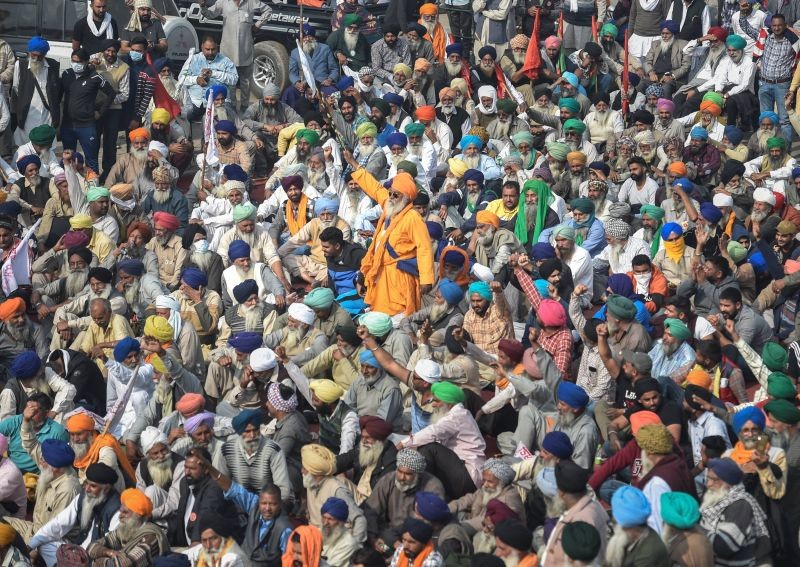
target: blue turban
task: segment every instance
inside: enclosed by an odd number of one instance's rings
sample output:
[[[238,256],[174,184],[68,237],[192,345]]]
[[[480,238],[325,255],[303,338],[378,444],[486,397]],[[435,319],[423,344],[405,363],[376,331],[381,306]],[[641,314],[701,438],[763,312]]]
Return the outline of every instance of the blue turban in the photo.
[[[233,135],[237,134],[237,129],[235,125],[232,121],[228,120],[219,120],[215,128],[217,132],[227,132]]]
[[[442,260],[444,264],[449,264],[460,267],[464,267],[463,266],[465,262],[465,257],[457,251],[453,250],[448,250],[443,256]]]
[[[476,294],[480,295],[484,299],[489,302],[493,302],[493,293],[488,283],[486,282],[480,281],[478,282],[474,282],[469,286],[468,291],[469,295]]]
[[[572,382],[562,380],[559,384],[557,390],[557,396],[558,400],[575,409],[584,409],[589,402],[589,396],[583,388]]]
[[[678,34],[680,29],[678,23],[672,20],[663,20],[660,24],[660,29],[667,29],[674,35]]]
[[[694,184],[690,179],[684,177],[676,179],[673,183],[673,187],[677,185],[681,187],[685,191],[690,191],[694,188]]]
[[[125,259],[117,264],[117,268],[132,276],[139,277],[144,273],[144,265],[142,261],[138,259]]]
[[[323,195],[315,201],[314,207],[314,211],[316,215],[320,215],[325,212],[331,212],[338,215],[339,204],[340,204],[338,197],[334,198],[328,198]]]
[[[732,125],[727,125],[724,129],[724,134],[728,139],[732,145],[737,146],[742,142],[744,135],[742,130]]]
[[[703,202],[700,206],[700,212],[703,218],[707,221],[712,224],[716,224],[722,217],[722,211],[717,207],[710,202]]]
[[[188,558],[188,556],[182,553],[169,553],[169,554],[153,558],[153,567],[191,567],[191,563]]]
[[[224,166],[222,170],[223,175],[229,180],[239,181],[244,183],[248,180],[248,176],[241,166],[237,164],[229,164]]]
[[[57,439],[52,438],[43,440],[40,445],[42,457],[49,466],[56,468],[63,468],[72,466],[75,456],[74,451],[67,442]]]
[[[542,442],[542,448],[560,459],[569,459],[572,455],[574,448],[567,434],[561,431],[552,431],[546,434]]]
[[[792,169],[791,175],[792,179],[798,179],[796,178],[800,177],[800,167],[796,167]]]
[[[579,84],[579,80],[577,76],[573,73],[568,71],[562,72],[562,78],[568,82],[572,87],[577,88]]]
[[[181,278],[189,287],[196,290],[203,286],[208,286],[208,277],[204,272],[197,268],[193,267],[185,268]]]
[[[251,248],[249,244],[242,240],[233,240],[229,246],[228,252],[228,256],[231,262],[237,259],[244,258],[249,258],[251,253]]]
[[[22,157],[16,163],[19,173],[24,175],[24,173],[28,165],[33,164],[40,168],[42,164],[40,158],[34,154],[30,154]]]
[[[468,181],[473,181],[478,183],[479,185],[483,186],[484,182],[484,174],[480,170],[474,169],[468,169],[463,176],[465,183]]]
[[[228,91],[227,87],[223,84],[217,84],[209,87],[205,90],[204,96],[207,100],[210,92],[212,95],[212,101],[216,99],[218,96],[223,95],[226,99],[228,96]]]
[[[449,305],[456,305],[461,302],[464,296],[464,292],[460,286],[454,282],[446,278],[445,278],[440,281],[438,288],[442,296]]]
[[[556,253],[554,247],[549,243],[541,242],[533,245],[532,250],[532,257],[536,260],[541,260],[552,259],[556,258]]]
[[[22,211],[21,205],[16,201],[7,201],[0,204],[0,215],[5,215],[9,216],[13,218],[17,217]]]
[[[114,357],[117,362],[122,362],[132,353],[141,351],[141,346],[138,340],[132,337],[125,337],[117,343],[113,350]]]
[[[651,513],[651,507],[643,492],[639,489],[632,486],[625,485],[616,490],[611,498],[612,514],[618,525],[623,528],[631,528],[645,525]]]
[[[430,522],[447,523],[451,520],[451,513],[448,506],[440,496],[432,492],[418,492],[415,497],[415,501],[417,509],[422,518]]]
[[[765,111],[760,113],[758,120],[759,120],[759,123],[765,119],[769,120],[775,125],[779,124],[779,118],[777,114],[773,111]]]
[[[303,24],[302,28],[302,32],[304,36],[306,35],[314,37],[316,37],[316,29],[312,26],[309,24]]]
[[[477,147],[479,151],[483,148],[483,142],[478,136],[474,135],[467,135],[463,136],[460,142],[460,148],[464,151],[468,146],[473,145]]]
[[[27,47],[27,52],[35,52],[40,53],[44,56],[48,53],[50,49],[50,45],[43,37],[39,36],[33,36],[29,41]]]
[[[261,333],[249,332],[240,332],[228,339],[228,344],[236,350],[243,353],[249,354],[263,345],[263,339]]]
[[[242,304],[250,297],[255,294],[258,294],[258,287],[257,282],[253,279],[246,279],[234,287],[232,291],[235,299],[238,303]]]
[[[750,406],[734,414],[732,421],[734,431],[737,435],[747,421],[751,421],[762,430],[765,428],[766,422],[766,417],[762,410],[755,406]]]
[[[321,514],[327,514],[344,523],[348,518],[349,512],[347,504],[344,500],[334,497],[329,497],[324,503],[321,508]]]
[[[15,357],[11,366],[11,374],[18,379],[23,380],[29,379],[37,375],[42,365],[42,361],[36,352],[31,350],[27,350],[22,352]]]
[[[364,349],[360,354],[359,358],[361,364],[367,365],[371,366],[375,368],[382,369],[382,367],[375,357],[372,351]]]
[[[661,230],[661,238],[666,240],[672,232],[679,236],[683,236],[683,230],[679,223],[671,222],[664,225]]]
[[[395,146],[407,147],[407,136],[400,132],[394,132],[386,137],[386,144],[388,148]]]
[[[431,539],[433,535],[433,526],[425,521],[411,517],[407,517],[404,521],[401,529],[403,533],[407,533],[415,540],[426,545]]]
[[[704,127],[696,126],[691,129],[690,133],[690,137],[697,139],[708,140],[709,136],[708,132]]]
[[[636,73],[629,71],[628,74],[629,83],[630,87],[636,88],[641,80],[640,76]]]
[[[383,100],[390,104],[400,107],[404,105],[404,99],[399,95],[395,93],[391,92],[387,93],[383,96]]]
[[[339,91],[343,91],[354,86],[355,84],[354,78],[349,76],[344,76],[336,83],[336,87],[337,87]]]
[[[232,419],[231,423],[234,430],[237,434],[241,435],[245,430],[248,425],[252,425],[258,428],[263,422],[264,417],[261,409],[250,409],[242,411]]]
[[[432,221],[426,221],[425,223],[429,235],[431,239],[438,241],[442,238],[444,234],[442,225],[438,222]]]
[[[445,52],[448,56],[453,53],[457,53],[459,55],[463,55],[463,47],[461,43],[453,43],[446,46]]]
[[[544,279],[538,279],[533,282],[539,294],[543,298],[549,298],[549,282]],[[627,278],[627,275],[623,275],[623,276]]]

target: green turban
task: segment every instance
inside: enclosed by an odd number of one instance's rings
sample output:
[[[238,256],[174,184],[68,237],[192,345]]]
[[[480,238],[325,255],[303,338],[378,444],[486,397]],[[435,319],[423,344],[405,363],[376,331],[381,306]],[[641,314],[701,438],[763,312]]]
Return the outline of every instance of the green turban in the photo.
[[[786,142],[784,138],[780,137],[771,137],[767,139],[766,145],[768,150],[777,148],[782,150],[786,150]]]
[[[406,160],[401,160],[397,165],[396,169],[404,171],[408,173],[413,177],[416,178],[418,174],[418,170],[417,165],[413,162]]]
[[[574,118],[570,118],[563,123],[562,129],[564,132],[571,131],[575,131],[582,135],[586,128],[586,124],[580,120]]]
[[[724,97],[720,94],[713,91],[709,91],[703,96],[702,101],[710,101],[714,103],[721,108],[725,107],[724,106]]]
[[[233,209],[233,218],[235,224],[245,220],[256,220],[257,208],[252,202],[237,204]]]
[[[422,136],[425,131],[425,125],[417,122],[418,123],[410,123],[405,127],[404,131],[407,136]]]
[[[730,241],[727,246],[727,251],[732,260],[737,264],[743,260],[747,255],[747,250],[742,244],[737,241]]]
[[[353,25],[361,25],[363,21],[361,17],[354,13],[351,13],[344,16],[343,21],[343,26],[346,27]]]
[[[333,305],[335,298],[333,291],[327,287],[320,287],[314,289],[306,295],[303,301],[304,304],[314,310],[327,310]]]
[[[737,50],[744,50],[746,46],[746,40],[742,37],[736,34],[732,34],[727,37],[726,42],[727,47]]]
[[[591,214],[595,212],[595,207],[593,201],[587,198],[575,198],[570,201],[570,207],[586,214]]]
[[[767,387],[767,394],[771,397],[777,399],[795,400],[797,397],[797,390],[791,379],[784,372],[773,372],[768,376]]]
[[[673,338],[680,340],[687,340],[691,338],[691,332],[685,323],[675,318],[668,318],[664,320],[664,328],[669,331]]]
[[[789,425],[794,425],[800,422],[800,410],[790,401],[782,399],[772,400],[765,404],[764,409],[770,416],[773,419]]]
[[[110,190],[104,187],[95,186],[88,189],[86,195],[86,200],[90,203],[102,198],[110,198]]]
[[[533,147],[534,137],[528,130],[523,130],[511,136],[511,140],[515,147],[517,147],[522,143],[526,144],[530,147]]]
[[[50,146],[55,138],[56,135],[56,131],[51,125],[43,124],[32,129],[29,134],[29,138],[32,143],[41,146]]]
[[[384,100],[379,98],[375,98],[369,102],[370,108],[377,108],[384,116],[388,116],[391,112],[391,108],[389,103]],[[406,66],[409,71],[407,76],[410,76],[411,72],[410,68]]]
[[[608,297],[606,304],[608,313],[622,320],[629,321],[633,321],[637,313],[637,309],[634,303],[626,297],[614,294]]]
[[[615,38],[618,36],[619,32],[618,28],[616,25],[609,23],[605,23],[601,28],[600,32],[600,36],[610,35]]]
[[[320,140],[320,135],[314,130],[305,128],[297,131],[296,136],[297,141],[304,140],[312,146],[316,146]]]
[[[504,98],[497,101],[497,108],[507,114],[515,114],[518,104],[513,100],[508,98]]]
[[[448,381],[441,381],[432,385],[431,390],[434,397],[446,404],[454,404],[463,403],[465,399],[465,395],[462,389],[453,383]]]
[[[478,282],[474,282],[469,286],[468,291],[468,295],[476,294],[480,295],[484,299],[489,302],[493,302],[493,293],[490,286],[487,282],[480,281]]]
[[[576,236],[576,232],[574,228],[570,226],[562,224],[556,227],[553,231],[553,237],[556,238],[561,237],[575,242]]]
[[[566,143],[560,142],[550,142],[546,144],[547,153],[555,159],[562,162],[566,160],[566,156],[572,150]]]
[[[372,311],[361,316],[358,324],[366,326],[371,335],[378,337],[382,337],[388,334],[392,330],[393,326],[391,318],[386,314],[374,311]]]
[[[761,357],[768,369],[774,372],[784,371],[786,369],[788,362],[788,354],[784,347],[774,341],[768,341],[763,345]]]
[[[699,506],[697,500],[688,494],[683,492],[666,492],[661,495],[660,500],[662,518],[665,523],[678,529],[685,530],[690,529],[696,525],[700,518]]]
[[[525,182],[522,188],[522,194],[520,198],[514,232],[522,244],[527,244],[529,228],[527,225],[525,194],[532,192],[536,193],[537,197],[535,224],[532,242],[537,243],[546,222],[549,206],[553,200],[552,192],[545,182],[537,179],[532,179]]]
[[[355,133],[358,140],[365,136],[375,137],[377,134],[377,126],[373,123],[368,121],[361,124],[356,128]]]
[[[658,221],[662,221],[665,217],[665,211],[663,208],[653,205],[648,204],[641,207],[640,212],[643,215],[647,214],[651,218]]]
[[[572,560],[590,564],[594,562],[601,548],[602,544],[598,530],[593,525],[583,521],[572,521],[564,525],[561,536],[561,545],[565,555]]]
[[[574,114],[578,114],[581,108],[579,103],[576,99],[572,98],[560,98],[558,104],[559,109],[566,109]]]

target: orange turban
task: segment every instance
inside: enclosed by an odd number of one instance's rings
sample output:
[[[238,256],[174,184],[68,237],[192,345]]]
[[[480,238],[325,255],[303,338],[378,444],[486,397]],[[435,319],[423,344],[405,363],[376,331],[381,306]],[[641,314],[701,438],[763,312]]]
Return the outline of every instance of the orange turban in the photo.
[[[0,320],[7,321],[17,314],[24,313],[26,306],[25,301],[19,297],[5,300],[4,302],[0,303]]]
[[[687,374],[686,379],[686,385],[692,384],[704,389],[709,390],[712,383],[710,375],[706,371],[699,369],[694,369]]]
[[[419,9],[420,15],[434,15],[438,14],[438,5],[431,3],[427,3],[422,5]]]
[[[431,63],[427,59],[423,58],[416,58],[414,65],[414,70],[422,71],[427,73],[431,66]]]
[[[130,131],[129,136],[129,140],[132,142],[139,138],[144,138],[148,140],[150,139],[150,134],[148,130],[142,127]]]
[[[418,107],[416,111],[416,115],[419,120],[434,120],[436,115],[434,107],[430,105]]]
[[[134,488],[130,488],[123,491],[120,496],[120,502],[126,507],[134,513],[140,516],[147,517],[151,516],[153,511],[153,505],[149,497],[146,496],[141,490]]]
[[[684,162],[680,161],[676,161],[668,165],[667,171],[675,176],[684,177],[688,175],[688,170]]]
[[[701,112],[703,111],[707,111],[715,116],[720,116],[722,111],[721,107],[715,103],[709,100],[701,102],[700,107]]]
[[[491,212],[486,210],[482,210],[477,213],[476,218],[477,223],[482,224],[491,224],[495,229],[499,229],[500,225],[500,218],[495,214]]]
[[[95,429],[95,420],[85,413],[77,413],[66,420],[66,428],[69,433],[79,433],[87,431],[91,431]]]
[[[175,408],[178,412],[184,415],[187,414],[195,414],[204,408],[205,402],[203,395],[196,393],[186,393],[177,401]]]
[[[414,179],[411,175],[405,172],[399,173],[393,178],[391,187],[400,192],[411,200],[415,199],[418,193]]]
[[[448,87],[443,87],[439,92],[439,98],[440,100],[447,96],[447,97],[455,99],[458,93],[454,88]]]
[[[652,425],[661,424],[662,422],[659,416],[653,412],[644,410],[646,411],[640,411],[633,413],[630,417],[631,428],[634,436],[638,433],[639,429],[647,425]]]
[[[586,165],[587,161],[587,156],[583,152],[579,151],[574,151],[568,153],[566,157],[568,162],[571,166],[574,163]]]

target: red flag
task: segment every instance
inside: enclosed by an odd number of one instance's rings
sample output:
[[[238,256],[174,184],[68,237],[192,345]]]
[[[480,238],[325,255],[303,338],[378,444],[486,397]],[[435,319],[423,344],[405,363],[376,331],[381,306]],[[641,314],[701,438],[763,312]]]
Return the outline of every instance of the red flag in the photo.
[[[506,90],[504,74],[499,64],[495,64],[495,75],[497,79],[498,83],[497,92],[497,96],[498,100],[506,97],[507,90]]]
[[[152,66],[153,64],[149,53],[146,55],[148,63],[154,74],[148,77],[154,85],[153,99],[156,108],[162,108],[168,111],[173,119],[181,114],[181,107],[169,94],[160,79],[159,75]]]
[[[592,36],[594,43],[598,43],[599,34],[598,33],[598,25],[597,18],[596,16],[592,16],[591,25]]]
[[[538,79],[539,71],[541,67],[541,58],[539,48],[540,16],[540,9],[537,9],[536,12],[531,39],[523,67],[523,71],[530,80]]]

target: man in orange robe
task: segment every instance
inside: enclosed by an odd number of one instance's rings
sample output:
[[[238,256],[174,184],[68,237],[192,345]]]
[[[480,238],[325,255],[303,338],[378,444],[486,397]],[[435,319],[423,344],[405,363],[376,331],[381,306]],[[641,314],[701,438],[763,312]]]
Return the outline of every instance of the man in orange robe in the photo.
[[[412,201],[417,195],[416,184],[410,174],[402,172],[393,178],[391,188],[387,189],[353,159],[351,153],[345,152],[345,159],[354,169],[352,177],[366,194],[382,206],[383,212],[379,219],[373,240],[361,264],[361,270],[364,274],[367,290],[365,301],[372,309],[392,316],[402,313],[409,316],[421,307],[421,295],[431,290],[434,282],[434,265],[432,248],[426,225],[421,216],[413,210]]]
[[[432,43],[435,58],[438,63],[443,63],[446,55],[445,51],[448,41],[448,36],[444,28],[438,20],[438,5],[431,3],[426,3],[421,6],[419,10],[420,16],[418,22],[425,27],[428,31],[424,38]]]

